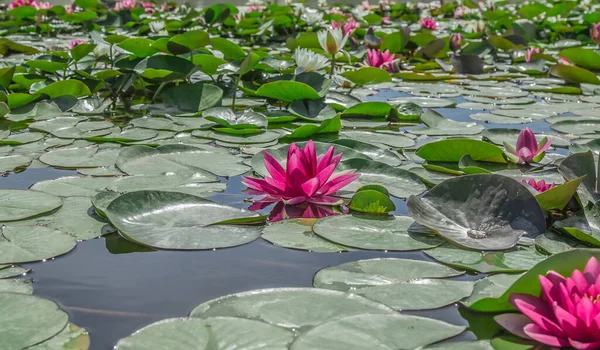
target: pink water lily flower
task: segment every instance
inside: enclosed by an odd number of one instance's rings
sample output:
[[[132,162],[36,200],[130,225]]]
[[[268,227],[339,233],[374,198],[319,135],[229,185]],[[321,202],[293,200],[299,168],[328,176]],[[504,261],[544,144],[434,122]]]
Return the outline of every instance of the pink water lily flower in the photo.
[[[568,60],[562,57],[559,57],[557,61],[560,64],[570,66],[574,66],[574,64]]]
[[[419,23],[423,29],[436,30],[438,27],[437,21],[435,19],[431,18],[423,18],[419,20]]]
[[[390,53],[389,50],[382,51],[378,49],[370,49],[367,53],[367,59],[365,64],[369,66],[388,70],[394,60],[394,54]]]
[[[121,0],[123,1],[118,1],[114,4],[113,9],[115,11],[129,10],[133,9],[136,5],[136,0]]]
[[[331,23],[331,27],[332,29],[341,28],[344,35],[352,36],[353,33],[359,28],[360,28],[360,23],[356,22],[353,18],[349,18],[347,21],[343,20],[341,20],[337,22],[332,20]]]
[[[529,48],[526,52],[524,57],[526,62],[528,63],[532,61],[532,58],[533,54],[538,54],[540,53],[540,49],[538,48]]]
[[[266,151],[264,153],[264,163],[269,175],[262,179],[243,176],[243,182],[254,194],[267,195],[260,201],[267,202],[276,202],[281,201],[288,205],[292,205],[307,202],[316,204],[331,205],[341,204],[341,200],[331,195],[357,179],[360,175],[351,170],[333,173],[341,160],[343,154],[334,155],[334,146],[330,147],[325,154],[317,156],[315,145],[311,139],[302,150],[293,143],[290,145],[287,156],[287,169],[282,166],[273,156]]]
[[[254,11],[258,12],[261,12],[262,10],[262,8],[260,6],[256,5],[252,6],[251,6],[247,8],[245,12],[247,13],[256,12]]]
[[[87,43],[86,42],[86,41],[79,39],[73,39],[75,40],[71,40],[67,45],[69,49],[72,49],[77,46],[81,44]]]
[[[537,182],[532,178],[528,180],[523,179],[522,182],[523,183],[528,185],[535,189],[537,192],[541,193],[549,190],[555,187],[556,187],[556,183],[548,184],[543,179]]]
[[[504,142],[504,145],[507,152],[504,152],[510,160],[516,163],[525,164],[532,162],[538,162],[542,160],[545,153],[544,153],[550,146],[552,144],[553,138],[549,139],[545,137],[538,143],[533,132],[528,128],[526,128],[520,132],[517,140],[516,147]]]
[[[509,301],[521,314],[512,313],[496,316],[495,320],[508,331],[521,337],[534,340],[551,347],[570,347],[580,350],[600,349],[600,266],[593,256],[587,263],[583,271],[574,270],[571,276],[566,278],[554,271],[549,271],[545,276],[539,275],[541,290],[540,296],[516,293],[511,294]]]
[[[156,10],[156,6],[154,3],[148,2],[142,2],[141,5],[144,9],[144,12],[147,14],[153,14]]]
[[[596,44],[600,45],[600,23],[599,23],[592,25],[592,27],[590,30],[590,37]]]

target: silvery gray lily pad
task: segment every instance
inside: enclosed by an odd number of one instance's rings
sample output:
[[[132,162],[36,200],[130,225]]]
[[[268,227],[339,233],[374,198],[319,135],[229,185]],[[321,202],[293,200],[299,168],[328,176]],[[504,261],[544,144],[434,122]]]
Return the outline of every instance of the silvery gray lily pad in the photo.
[[[534,237],[546,231],[546,224],[545,215],[534,196],[527,188],[520,183],[508,177],[492,174],[476,174],[446,180],[433,188],[421,198],[412,195],[408,200],[407,205],[409,213],[417,222],[434,230],[447,239],[466,248],[481,250],[499,250],[508,249],[514,246],[522,236]]]
[[[58,208],[62,205],[62,200],[58,197],[42,192],[27,190],[14,190],[0,189],[0,222],[21,220],[38,215],[48,213]]]
[[[75,247],[76,243],[75,238],[62,231],[42,226],[12,226],[0,225],[0,264],[7,264],[31,262],[47,259],[67,253]]]
[[[221,225],[217,223],[222,221],[254,217],[253,213],[213,202],[202,198],[187,194],[175,192],[153,191],[138,191],[127,193],[113,200],[106,209],[105,214],[111,222],[119,231],[123,237],[135,243],[156,248],[187,250],[208,249],[228,247],[244,244],[257,239],[261,233],[260,227],[249,225]]]
[[[421,119],[426,125],[426,127],[419,128],[415,128],[408,130],[411,133],[417,135],[439,136],[446,135],[472,135],[479,134],[484,128],[483,126],[475,123],[459,122],[445,118],[438,113],[431,110],[429,110],[421,115]]]

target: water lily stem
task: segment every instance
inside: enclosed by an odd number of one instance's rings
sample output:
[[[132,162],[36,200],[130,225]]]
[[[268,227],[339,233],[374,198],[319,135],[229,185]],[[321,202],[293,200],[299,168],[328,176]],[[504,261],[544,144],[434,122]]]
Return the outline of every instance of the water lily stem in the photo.
[[[232,111],[235,111],[235,106],[237,91],[237,89],[241,75],[236,75],[234,79],[234,84],[232,98],[232,105],[231,107]]]
[[[334,78],[333,77],[335,71],[336,59],[335,54],[336,53],[332,54],[331,65],[330,78]]]

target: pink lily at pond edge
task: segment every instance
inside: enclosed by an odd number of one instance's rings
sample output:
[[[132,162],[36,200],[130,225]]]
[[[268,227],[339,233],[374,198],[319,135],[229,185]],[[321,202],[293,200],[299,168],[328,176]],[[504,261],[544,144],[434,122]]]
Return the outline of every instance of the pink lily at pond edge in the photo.
[[[548,184],[543,179],[537,182],[532,178],[528,180],[523,179],[521,182],[530,186],[540,193],[547,191],[555,187],[556,187],[556,183]]]
[[[257,203],[269,203],[282,202],[288,205],[300,204],[305,202],[324,205],[337,205],[343,202],[339,199],[331,195],[357,179],[359,175],[353,170],[347,170],[336,173],[334,172],[342,157],[342,153],[334,155],[334,146],[330,147],[325,154],[317,156],[314,143],[311,139],[304,148],[297,147],[294,143],[290,145],[287,156],[287,164],[285,169],[270,153],[264,151],[264,163],[269,174],[263,179],[244,176],[242,183],[250,189],[249,193],[266,196]]]
[[[508,301],[521,313],[511,313],[499,315],[495,317],[496,322],[509,332],[523,338],[531,339],[552,347],[570,347],[580,350],[600,349],[600,266],[596,258],[592,257],[587,263],[583,271],[575,269],[570,277],[565,277],[554,271],[550,271],[544,276],[540,274],[539,279],[541,290],[539,297],[530,294],[512,293]]]
[[[505,154],[512,162],[522,164],[527,164],[531,162],[538,162],[542,160],[546,151],[553,142],[553,138],[544,138],[538,143],[533,132],[528,128],[526,128],[520,132],[517,140],[516,147],[505,142],[504,145],[506,150]]]

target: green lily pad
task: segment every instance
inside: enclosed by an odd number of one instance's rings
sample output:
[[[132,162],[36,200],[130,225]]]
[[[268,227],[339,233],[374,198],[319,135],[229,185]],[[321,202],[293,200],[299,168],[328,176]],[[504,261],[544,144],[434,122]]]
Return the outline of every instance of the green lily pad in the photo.
[[[27,348],[30,350],[88,350],[90,346],[90,338],[86,329],[77,326],[69,322],[66,327],[59,333],[55,336],[37,345]]]
[[[445,238],[467,248],[481,250],[500,250],[512,248],[524,234],[532,238],[546,231],[546,224],[545,215],[534,196],[526,187],[510,178],[494,174],[476,174],[449,179],[434,187],[421,198],[411,196],[407,203],[408,211],[415,221],[436,231]]]
[[[250,225],[221,225],[216,223],[227,220],[253,217],[249,212],[209,201],[192,195],[174,192],[150,191],[138,191],[127,193],[113,200],[106,209],[105,214],[111,222],[120,232],[123,237],[135,243],[156,248],[189,250],[221,248],[245,244],[258,238],[261,233],[260,228]]]
[[[14,190],[0,189],[0,222],[13,221],[20,220],[47,213],[51,212],[62,205],[62,200],[58,197],[48,194],[36,191],[26,190]]]
[[[545,233],[536,237],[535,242],[536,246],[542,251],[548,254],[554,254],[578,248],[586,248],[586,245],[568,235],[561,234],[553,231],[549,231]]]
[[[478,280],[475,283],[473,294],[469,297],[461,301],[461,303],[468,306],[484,298],[492,297],[497,297],[501,295],[519,278],[524,274],[494,274]]]
[[[349,248],[344,246],[332,243],[314,234],[312,227],[317,219],[291,219],[283,221],[276,222],[266,226],[262,229],[262,238],[278,246],[295,249],[308,250],[312,252],[336,252],[349,250]]]
[[[277,288],[257,290],[228,295],[205,302],[192,310],[190,316],[193,317],[206,319],[219,316],[226,317],[240,317],[264,322],[273,325],[289,329],[294,329],[297,333],[301,333],[326,322],[360,314],[377,314],[390,315],[396,312],[386,306],[354,294],[328,290],[311,288]]]
[[[44,163],[52,166],[66,168],[88,168],[109,166],[114,164],[121,149],[115,148],[106,148],[95,146],[89,146],[91,147],[79,148],[63,148],[48,152],[40,156],[39,160]]]
[[[465,154],[469,154],[474,161],[480,161],[498,163],[506,163],[503,150],[496,146],[486,142],[472,139],[462,139],[448,139],[431,142],[424,145],[417,150],[416,155],[430,162],[458,162]]]
[[[21,155],[10,155],[6,156],[0,156],[0,173],[8,172],[20,168],[24,168],[28,166],[32,161],[29,157]]]
[[[0,293],[12,293],[29,294],[33,294],[33,288],[31,279],[2,279],[0,282]]]
[[[24,275],[32,270],[30,269],[26,269],[18,266],[10,265],[0,265],[0,279],[16,277],[16,276],[23,275]]]
[[[187,318],[176,318],[159,321],[143,328],[131,335],[118,341],[115,347],[116,350],[136,350],[151,349],[160,350],[179,349],[183,350],[218,349],[252,349],[256,348],[273,349],[287,349],[294,338],[294,333],[288,330],[262,322],[235,317],[212,317],[207,319]]]
[[[340,132],[340,137],[346,138],[362,142],[363,143],[371,143],[384,144],[384,145],[396,148],[406,148],[414,146],[416,143],[412,138],[396,133],[381,133],[368,131],[350,130]]]
[[[373,349],[375,344],[382,349],[413,349],[428,345],[457,335],[464,331],[465,327],[452,325],[445,322],[423,317],[404,315],[382,315],[364,314],[347,317],[322,324],[299,336],[290,347],[291,350],[315,350],[322,349],[333,350],[352,349],[361,350]]]
[[[83,177],[79,176],[68,176],[66,177],[62,177],[52,180],[46,180],[38,182],[31,187],[32,190],[44,192],[57,196],[67,197],[80,196],[92,196],[100,192],[115,179],[107,177],[93,177],[87,176]]]
[[[75,247],[76,243],[75,238],[62,231],[41,226],[3,226],[0,238],[0,264],[7,264],[31,262],[44,260],[67,253]]]
[[[443,243],[443,240],[436,236],[430,236],[408,232],[409,228],[415,221],[409,217],[403,216],[390,216],[348,215],[342,215],[322,218],[314,225],[313,230],[316,234],[328,240],[342,245],[361,249],[406,251],[433,248]]]
[[[416,128],[408,130],[410,133],[418,135],[438,136],[445,135],[472,135],[479,134],[484,128],[482,125],[474,123],[463,122],[459,122],[447,119],[432,110],[428,110],[421,115],[421,120],[428,126],[423,128]]]
[[[257,95],[285,102],[290,102],[302,99],[316,100],[322,98],[315,89],[309,85],[301,82],[286,80],[280,80],[262,85],[256,92]]]
[[[68,316],[64,311],[60,310],[56,304],[52,301],[35,296],[25,294],[11,293],[0,293],[0,337],[3,341],[0,345],[0,349],[4,350],[21,349],[28,348],[46,340],[56,335],[64,329],[67,324]]]

